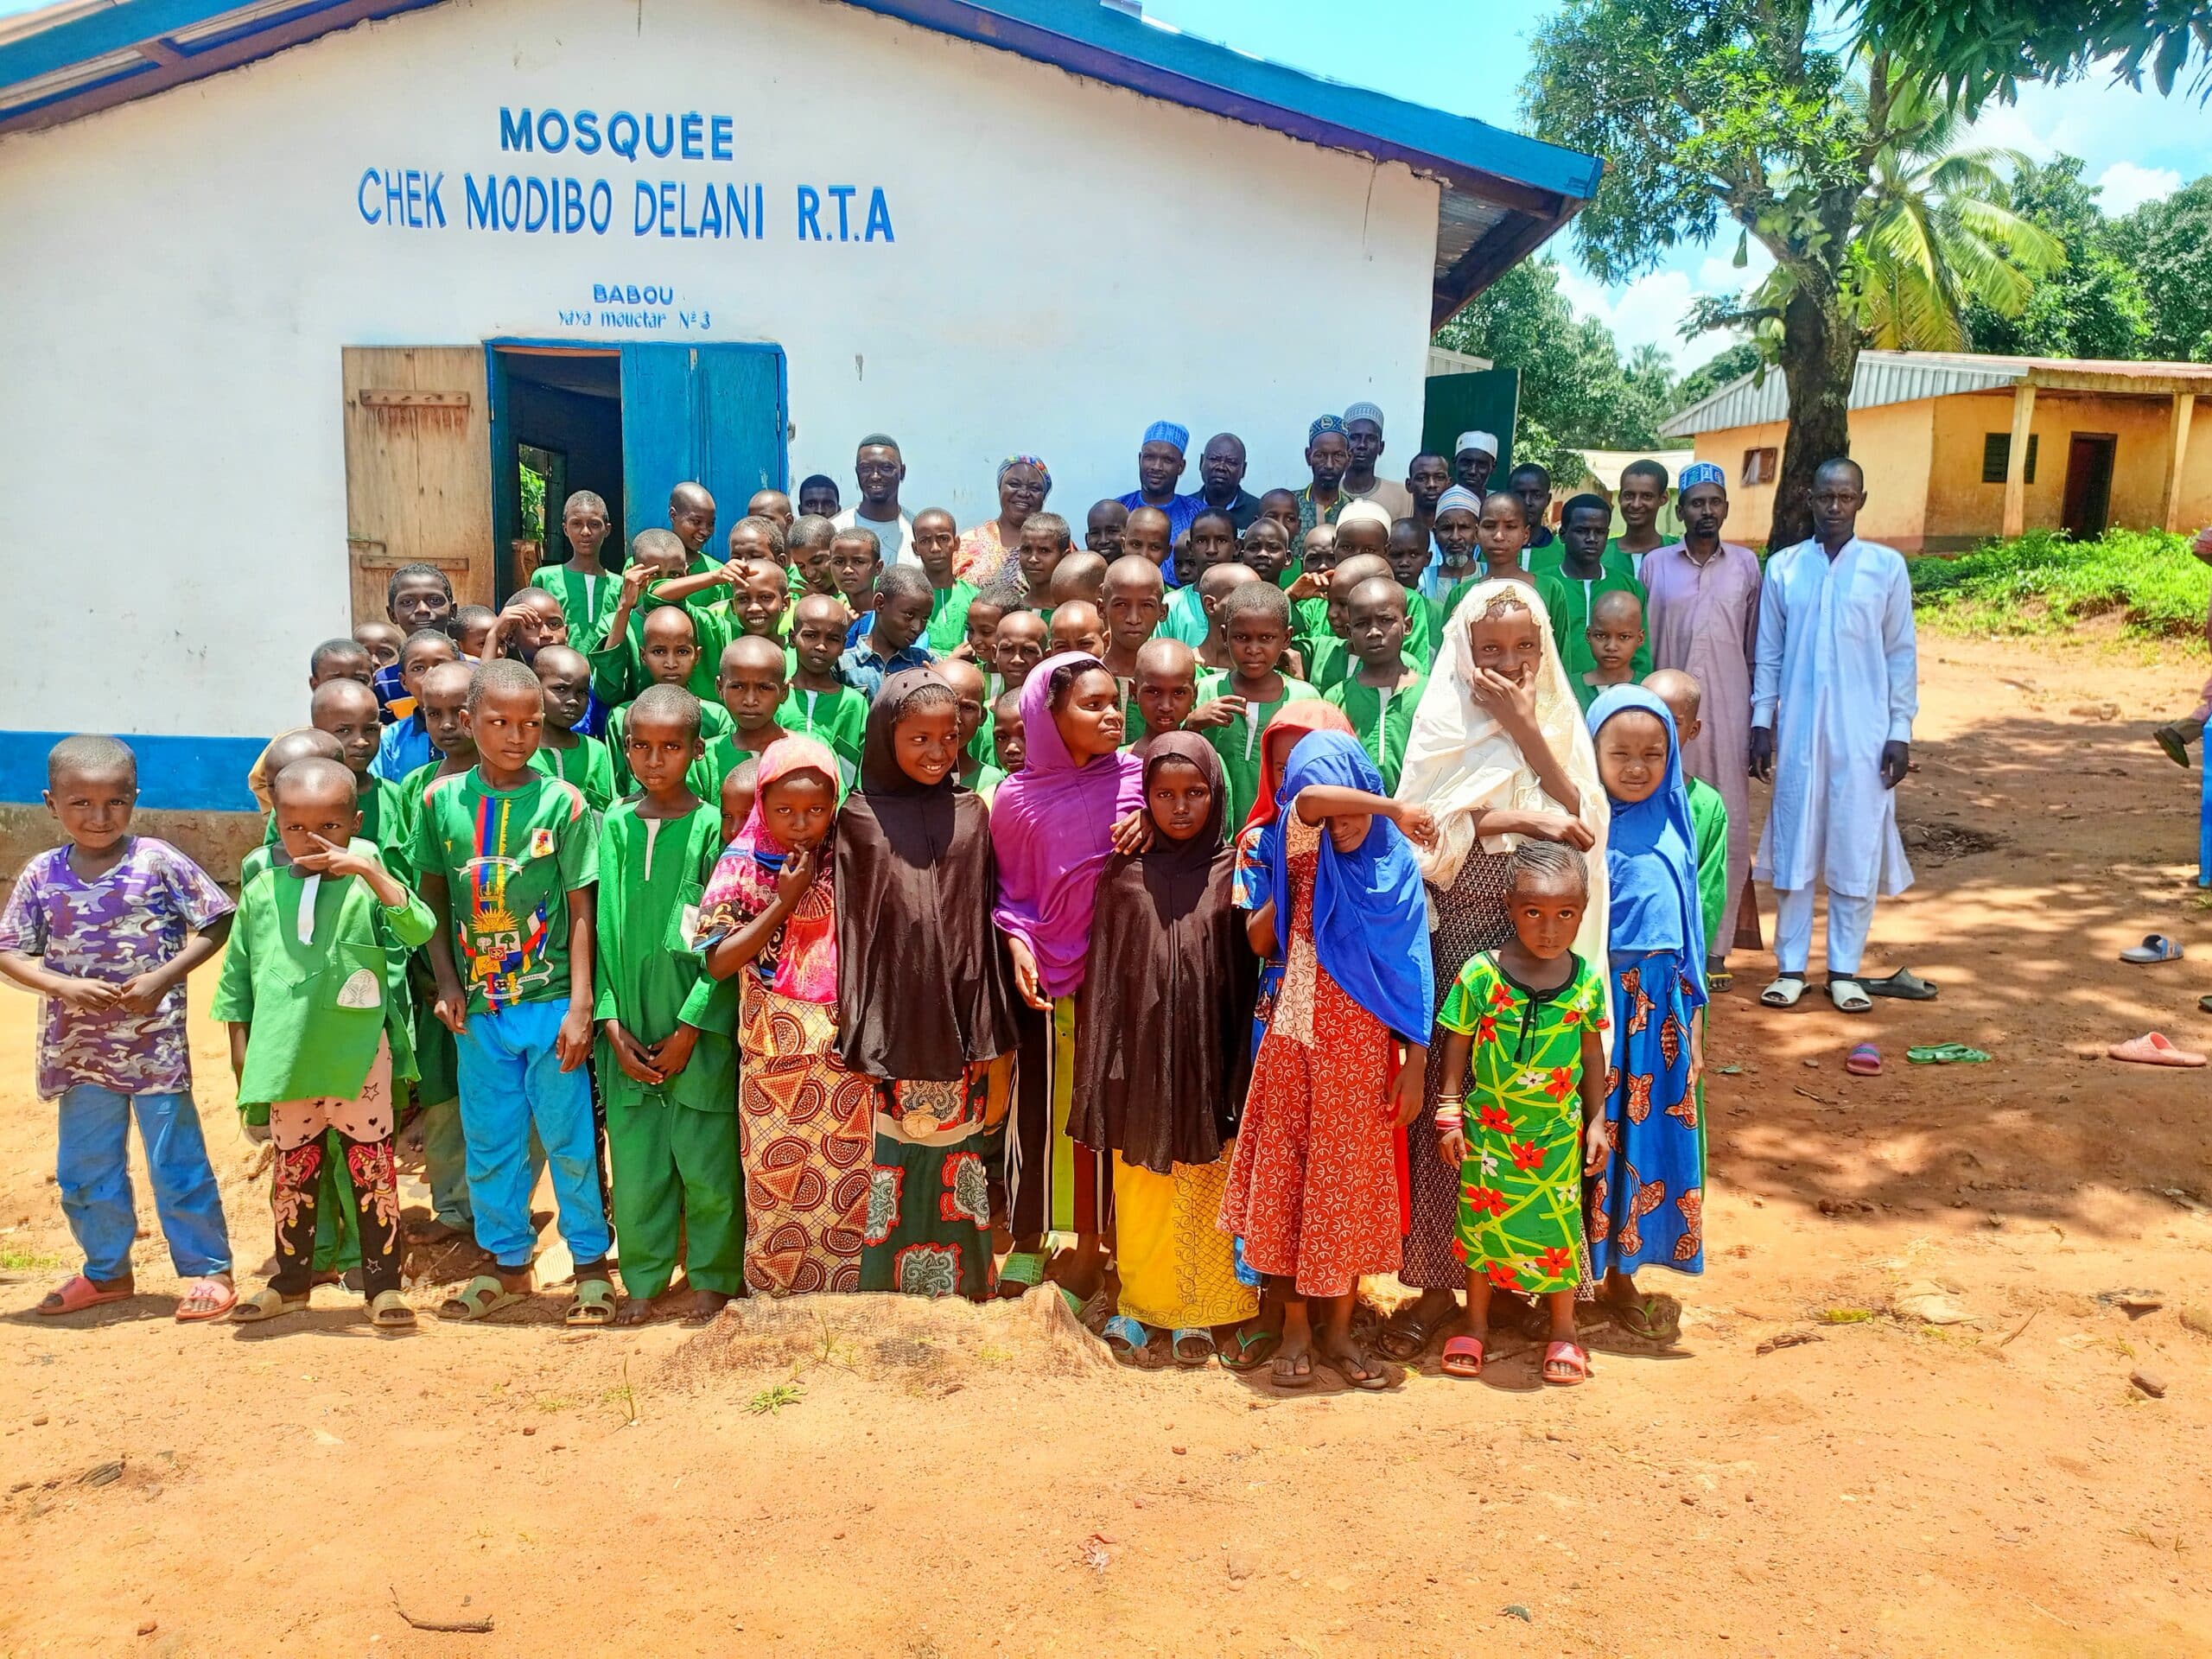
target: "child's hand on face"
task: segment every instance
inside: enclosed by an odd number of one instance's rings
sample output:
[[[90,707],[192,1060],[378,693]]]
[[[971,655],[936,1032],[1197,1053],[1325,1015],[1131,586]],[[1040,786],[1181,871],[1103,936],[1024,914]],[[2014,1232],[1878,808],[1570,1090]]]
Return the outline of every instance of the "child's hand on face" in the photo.
[[[381,873],[381,865],[351,850],[349,847],[338,846],[316,834],[312,838],[320,850],[304,855],[295,861],[296,867],[309,873],[336,877],[354,876],[368,877],[372,873]]]
[[[812,885],[817,872],[817,856],[815,849],[808,849],[796,851],[787,855],[777,882],[778,899],[786,910],[795,906]]]
[[[1612,1150],[1612,1133],[1610,1122],[1601,1116],[1585,1126],[1585,1175],[1599,1174],[1610,1160]]]
[[[1469,687],[1477,704],[1495,716],[1510,729],[1520,730],[1533,728],[1535,721],[1533,685],[1522,685],[1486,667],[1475,668]]]
[[[1141,810],[1134,810],[1116,821],[1111,829],[1109,839],[1114,850],[1125,856],[1132,856],[1149,850],[1154,841],[1154,825],[1148,815]]]
[[[1201,702],[1185,721],[1185,729],[1199,730],[1229,726],[1245,718],[1247,709],[1246,701],[1243,696],[1230,695]]]
[[[614,1019],[602,1021],[601,1030],[615,1053],[618,1063],[625,1073],[634,1080],[648,1085],[658,1085],[665,1081],[665,1076],[655,1063],[652,1052],[639,1043]]]

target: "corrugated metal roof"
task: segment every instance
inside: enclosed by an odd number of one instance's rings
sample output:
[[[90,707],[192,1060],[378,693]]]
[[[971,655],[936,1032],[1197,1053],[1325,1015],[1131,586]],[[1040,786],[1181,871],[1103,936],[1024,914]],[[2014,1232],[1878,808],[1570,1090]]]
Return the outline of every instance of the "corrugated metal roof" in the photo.
[[[1847,405],[1855,410],[1933,397],[2003,389],[2026,381],[2049,385],[2162,396],[2177,382],[2190,389],[2212,389],[2212,365],[1867,350],[1860,353]],[[1770,369],[1760,385],[1758,371],[1735,380],[1672,416],[1660,429],[1663,436],[1685,437],[1708,431],[1783,421],[1788,417],[1787,383],[1779,369]]]
[[[1322,146],[1403,164],[1441,187],[1432,315],[1439,323],[1565,224],[1593,194],[1603,169],[1599,159],[1503,129],[1267,61],[1143,17],[1141,4],[1052,0],[844,0],[846,3],[1159,99]],[[337,29],[439,2],[435,0],[63,0],[0,29],[0,134],[50,126],[262,58]]]

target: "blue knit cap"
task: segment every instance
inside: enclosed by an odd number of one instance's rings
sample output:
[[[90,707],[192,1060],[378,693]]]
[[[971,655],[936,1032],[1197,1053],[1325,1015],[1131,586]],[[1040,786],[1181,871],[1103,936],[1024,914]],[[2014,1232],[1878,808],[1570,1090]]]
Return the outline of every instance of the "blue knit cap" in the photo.
[[[1183,425],[1166,421],[1156,421],[1146,429],[1142,442],[1147,444],[1157,442],[1169,443],[1179,452],[1187,451],[1190,430]]]

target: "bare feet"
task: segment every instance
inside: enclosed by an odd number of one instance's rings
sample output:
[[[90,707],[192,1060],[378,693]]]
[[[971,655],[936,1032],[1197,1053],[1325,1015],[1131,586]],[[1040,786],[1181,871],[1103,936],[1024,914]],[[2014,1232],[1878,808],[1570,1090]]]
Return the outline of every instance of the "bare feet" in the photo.
[[[712,1322],[733,1298],[728,1294],[702,1288],[694,1289],[690,1306],[683,1319],[685,1325],[702,1325]]]

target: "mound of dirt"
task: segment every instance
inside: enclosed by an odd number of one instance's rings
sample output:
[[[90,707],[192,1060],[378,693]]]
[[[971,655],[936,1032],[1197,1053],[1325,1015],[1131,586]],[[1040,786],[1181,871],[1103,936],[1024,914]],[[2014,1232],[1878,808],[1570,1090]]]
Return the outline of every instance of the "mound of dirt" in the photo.
[[[957,1298],[931,1299],[886,1294],[760,1297],[730,1303],[713,1323],[686,1341],[665,1363],[661,1381],[676,1388],[696,1388],[732,1377],[790,1376],[800,1369],[834,1364],[863,1379],[925,1390],[950,1388],[984,1373],[1033,1376],[1071,1376],[1117,1369],[1104,1345],[1083,1328],[1058,1293],[1040,1289],[1018,1300],[972,1304]]]

